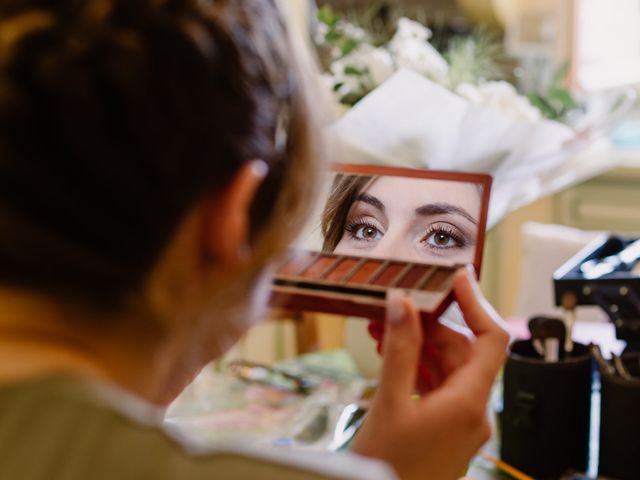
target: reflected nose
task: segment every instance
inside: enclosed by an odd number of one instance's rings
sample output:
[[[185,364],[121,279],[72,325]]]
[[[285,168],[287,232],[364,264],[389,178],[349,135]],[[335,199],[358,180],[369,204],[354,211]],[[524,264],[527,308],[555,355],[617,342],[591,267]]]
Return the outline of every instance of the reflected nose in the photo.
[[[391,235],[387,234],[379,242],[375,250],[374,255],[383,258],[390,258],[403,261],[412,262],[416,261],[416,253],[410,243],[400,235]]]

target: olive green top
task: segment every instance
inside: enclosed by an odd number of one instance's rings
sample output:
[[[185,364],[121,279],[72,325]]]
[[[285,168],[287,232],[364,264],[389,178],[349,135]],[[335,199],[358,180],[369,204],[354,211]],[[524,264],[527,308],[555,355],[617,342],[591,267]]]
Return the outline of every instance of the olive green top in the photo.
[[[159,410],[112,387],[65,376],[53,376],[35,380],[0,385],[0,480],[118,480],[141,479],[166,480],[224,479],[243,480],[275,479],[279,480],[298,479],[305,480],[328,479],[390,479],[395,477],[386,465],[349,454],[308,453],[283,449],[222,449],[206,452],[190,449],[187,443],[173,436],[162,428],[162,414]]]

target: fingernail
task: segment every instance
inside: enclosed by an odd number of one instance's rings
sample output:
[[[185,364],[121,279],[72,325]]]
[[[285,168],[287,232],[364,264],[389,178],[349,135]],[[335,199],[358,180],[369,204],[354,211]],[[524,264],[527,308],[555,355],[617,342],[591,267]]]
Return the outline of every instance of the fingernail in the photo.
[[[251,168],[256,176],[262,178],[266,177],[269,172],[269,167],[267,163],[263,160],[258,159],[251,161]]]
[[[387,293],[387,318],[388,322],[393,323],[397,323],[401,322],[404,316],[404,298],[405,296],[403,291],[399,290],[390,289]]]
[[[477,295],[482,296],[482,294],[478,281],[478,279],[476,271],[473,265],[471,264],[467,264],[466,267],[467,274],[472,288],[476,293]]]
[[[476,272],[475,268],[473,264],[467,264],[466,267],[467,272],[472,279],[475,280],[476,280]]]

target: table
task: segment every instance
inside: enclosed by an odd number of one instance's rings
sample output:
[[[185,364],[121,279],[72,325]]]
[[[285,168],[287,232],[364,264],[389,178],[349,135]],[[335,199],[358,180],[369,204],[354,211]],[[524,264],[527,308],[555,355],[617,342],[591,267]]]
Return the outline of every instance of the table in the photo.
[[[324,405],[329,405],[327,421],[330,426],[337,417],[341,408],[353,401],[370,382],[361,376],[347,351],[341,349],[309,354],[278,363],[277,367],[295,374],[315,378],[321,385],[313,395],[303,396],[254,384],[249,384],[228,373],[222,363],[213,364],[204,370],[167,411],[167,424],[201,446],[212,446],[221,442],[254,442],[260,444],[275,444],[310,450],[326,449],[331,440],[331,427],[324,436],[308,443],[292,440],[300,431],[302,425]],[[612,325],[605,323],[577,323],[574,338],[584,344],[596,341],[602,345],[604,351],[620,352],[622,344],[615,339]],[[511,477],[498,471],[492,463],[478,457],[471,464],[468,476],[477,480],[507,479]],[[495,412],[501,401],[501,385],[498,381],[489,406],[491,419],[495,423]],[[513,319],[509,323],[514,337],[526,337],[526,321]],[[499,449],[496,434],[483,449],[496,456]],[[597,424],[594,425],[592,440],[597,444]]]
[[[346,349],[307,354],[285,362],[280,362],[277,366],[290,372],[315,376],[323,382],[319,392],[307,397],[244,382],[225,371],[222,364],[213,364],[204,370],[168,410],[166,420],[168,427],[184,435],[201,447],[214,446],[219,443],[250,442],[267,445],[274,444],[309,450],[326,449],[330,441],[330,436],[325,436],[310,444],[290,440],[296,433],[296,423],[300,423],[325,402],[335,405],[335,410],[329,413],[329,425],[338,416],[340,408],[349,403],[372,382],[360,376]],[[486,460],[476,458],[468,473],[470,477],[479,480],[506,479]],[[492,452],[497,452],[494,439],[486,448]]]

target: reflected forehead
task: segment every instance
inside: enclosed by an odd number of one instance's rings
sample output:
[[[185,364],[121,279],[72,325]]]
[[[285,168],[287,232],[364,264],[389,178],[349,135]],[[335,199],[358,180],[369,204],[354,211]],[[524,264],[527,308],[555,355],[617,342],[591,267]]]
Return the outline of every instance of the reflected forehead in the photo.
[[[479,215],[482,195],[477,185],[472,183],[442,180],[424,179],[386,176],[376,179],[364,193],[380,200],[387,209],[392,208],[414,209],[423,205],[434,203],[447,203],[459,206],[473,215]]]

